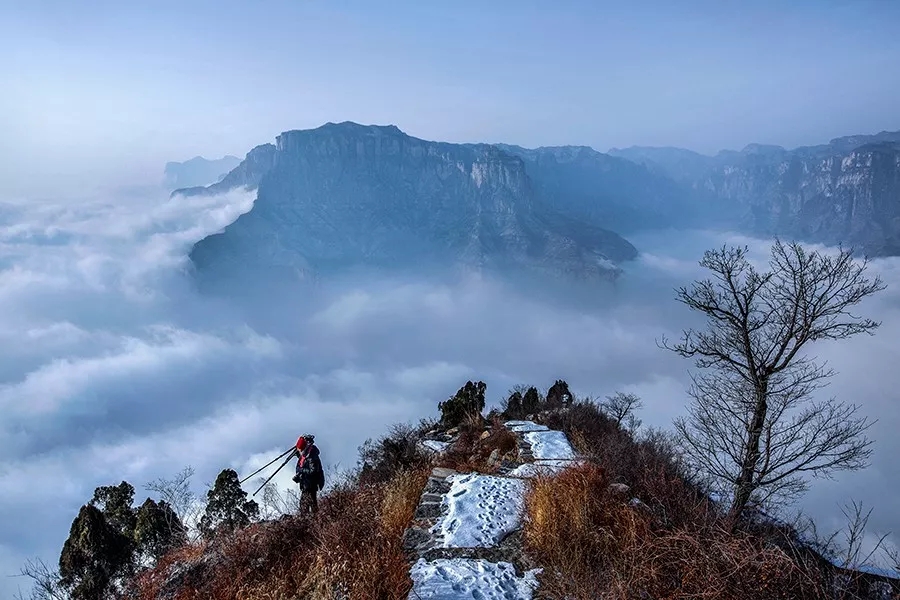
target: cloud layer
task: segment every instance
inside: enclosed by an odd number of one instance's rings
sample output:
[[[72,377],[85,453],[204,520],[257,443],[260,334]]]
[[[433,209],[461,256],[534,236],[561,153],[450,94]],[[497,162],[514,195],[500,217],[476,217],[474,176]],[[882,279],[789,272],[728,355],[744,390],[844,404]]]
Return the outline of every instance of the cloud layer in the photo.
[[[79,506],[90,498],[94,487],[129,480],[143,501],[143,484],[193,465],[199,492],[225,466],[246,474],[281,452],[305,431],[315,432],[329,472],[355,464],[357,447],[368,437],[379,437],[390,423],[436,416],[436,405],[471,377],[487,382],[489,403],[497,404],[510,386],[524,382],[546,388],[558,377],[568,380],[576,394],[602,396],[622,389],[644,397],[643,421],[665,427],[684,409],[687,361],[659,349],[654,340],[702,323],[674,300],[673,288],[701,275],[697,263],[703,250],[727,242],[750,244],[757,259],[766,260],[767,244],[738,236],[698,232],[660,232],[631,239],[643,253],[615,286],[599,288],[541,283],[513,284],[476,278],[403,280],[380,278],[334,280],[300,289],[291,297],[259,294],[235,302],[198,293],[186,271],[189,245],[250,209],[253,197],[235,192],[224,197],[87,199],[76,202],[0,203],[0,439],[0,575],[14,575],[27,557],[40,556],[53,564]],[[881,530],[898,529],[897,466],[898,386],[893,342],[900,331],[900,260],[888,259],[871,263],[890,288],[859,309],[884,321],[878,335],[819,346],[815,351],[839,372],[826,392],[862,404],[867,414],[880,419],[872,431],[877,450],[871,470],[816,485],[804,505],[828,530],[839,526],[837,501],[855,498],[875,506],[871,524]],[[0,576],[0,595],[9,595],[24,581]],[[290,474],[284,472],[277,481],[287,486]]]

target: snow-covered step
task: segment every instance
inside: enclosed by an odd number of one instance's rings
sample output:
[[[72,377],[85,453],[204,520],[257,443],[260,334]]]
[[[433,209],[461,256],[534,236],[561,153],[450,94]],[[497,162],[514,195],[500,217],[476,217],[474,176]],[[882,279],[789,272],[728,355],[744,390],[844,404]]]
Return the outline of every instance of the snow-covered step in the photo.
[[[509,477],[530,478],[541,476],[552,476],[557,474],[568,468],[578,465],[582,461],[575,460],[553,459],[548,459],[520,465],[505,474]]]
[[[562,431],[550,430],[548,431],[534,431],[523,433],[523,437],[526,443],[530,446],[531,454],[535,460],[547,460],[551,459],[560,460],[574,460],[576,455],[566,436]]]
[[[541,431],[548,431],[549,429],[546,425],[538,424],[531,421],[517,420],[512,420],[504,423],[504,426],[508,428],[510,431],[518,433]]]
[[[420,442],[421,447],[427,451],[432,453],[439,454],[445,452],[450,445],[450,443],[448,442],[430,439],[426,439]]]
[[[443,496],[441,516],[431,530],[438,541],[437,548],[451,548],[493,547],[498,544],[505,536],[521,527],[526,482],[520,479],[470,473],[453,475],[447,478],[451,488]]]
[[[534,569],[526,572],[521,577],[516,574],[513,565],[507,562],[494,563],[478,559],[451,558],[428,561],[420,559],[411,567],[410,575],[414,585],[408,596],[408,600],[469,600],[473,599],[488,600],[530,600],[538,584],[536,576],[540,569]]]

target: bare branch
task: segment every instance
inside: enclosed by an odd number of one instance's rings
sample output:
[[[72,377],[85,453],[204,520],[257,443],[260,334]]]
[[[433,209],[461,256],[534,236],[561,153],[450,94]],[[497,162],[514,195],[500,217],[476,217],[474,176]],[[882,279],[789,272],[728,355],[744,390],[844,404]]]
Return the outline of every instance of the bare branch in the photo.
[[[880,323],[853,315],[849,309],[885,287],[879,278],[868,279],[865,275],[866,262],[853,261],[851,251],[841,249],[836,256],[807,251],[797,243],[785,244],[778,240],[772,246],[768,272],[760,272],[747,260],[747,248],[723,248],[705,252],[700,264],[710,272],[710,278],[676,289],[676,300],[708,317],[706,330],[685,330],[677,344],[663,338],[659,346],[695,361],[696,368],[709,370],[703,377],[692,377],[690,413],[675,423],[686,459],[718,489],[732,496],[732,514],[737,517],[749,503],[771,505],[789,502],[807,490],[806,476],[828,477],[838,471],[865,468],[871,453],[871,443],[863,434],[873,423],[857,415],[858,406],[829,400],[816,402],[816,393],[834,373],[808,355],[805,347],[819,339],[842,339],[860,333],[873,333]]]
[[[27,600],[68,600],[69,596],[61,585],[59,572],[48,565],[41,559],[29,559],[20,571],[21,575],[32,580],[32,588]],[[19,595],[20,600],[25,600],[20,594]]]

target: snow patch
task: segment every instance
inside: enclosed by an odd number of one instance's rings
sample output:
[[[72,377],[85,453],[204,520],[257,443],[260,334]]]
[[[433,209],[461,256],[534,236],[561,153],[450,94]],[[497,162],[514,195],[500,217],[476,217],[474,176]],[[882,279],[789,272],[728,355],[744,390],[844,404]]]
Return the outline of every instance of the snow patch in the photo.
[[[444,442],[437,440],[431,440],[427,439],[422,441],[422,446],[436,453],[441,453],[445,451],[450,444],[448,442]]]
[[[524,505],[525,480],[519,479],[469,473],[447,477],[452,486],[442,499],[442,510],[444,514],[430,530],[441,540],[441,548],[453,548],[491,547],[497,544],[508,534],[520,527]]]
[[[504,424],[510,431],[523,433],[525,432],[548,431],[549,429],[547,426],[538,424],[531,421],[515,420],[508,421]]]
[[[576,458],[575,454],[564,433],[559,431],[553,430],[551,431],[545,431],[529,432],[524,434],[525,440],[530,444],[532,454],[535,460],[556,459],[564,459],[571,460]]]
[[[507,562],[493,563],[478,559],[438,559],[430,562],[420,559],[412,566],[410,573],[414,585],[407,600],[431,599],[436,600],[527,600],[531,599],[538,584],[536,577],[541,569],[533,569],[525,573],[523,577],[518,577],[512,564]]]
[[[550,476],[555,475],[570,467],[578,465],[580,461],[554,459],[533,462],[520,465],[508,473],[508,476],[513,477],[529,478],[539,476]]]

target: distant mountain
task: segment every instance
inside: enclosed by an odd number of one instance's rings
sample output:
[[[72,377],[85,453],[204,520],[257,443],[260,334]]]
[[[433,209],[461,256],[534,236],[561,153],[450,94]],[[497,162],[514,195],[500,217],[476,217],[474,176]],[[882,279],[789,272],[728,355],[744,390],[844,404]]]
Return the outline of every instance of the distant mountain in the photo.
[[[674,147],[657,147],[634,146],[627,148],[613,148],[609,150],[609,155],[625,159],[644,166],[652,170],[665,175],[676,181],[692,183],[703,175],[716,164],[716,159],[693,151]]]
[[[687,150],[667,148],[633,148],[615,152],[635,162],[651,167],[691,186],[696,193],[710,196],[734,210],[734,226],[753,234],[776,235],[833,245],[840,243],[856,248],[872,256],[900,255],[900,132],[884,132],[873,135],[860,135],[837,138],[826,144],[788,150],[779,146],[752,144],[739,151],[723,151],[711,158]]]
[[[397,268],[440,264],[491,270],[525,269],[584,278],[612,278],[620,272],[617,263],[636,257],[636,249],[618,234],[560,211],[540,196],[522,158],[499,147],[486,144],[453,144],[427,141],[407,135],[394,126],[365,126],[347,122],[306,130],[286,131],[278,136],[275,143],[257,147],[220,182],[211,186],[178,191],[183,194],[216,193],[239,186],[258,189],[254,207],[223,231],[197,242],[190,256],[200,273],[274,271],[305,276],[358,266]]]
[[[579,146],[545,147],[534,149],[498,144],[500,148],[523,159],[528,173],[534,182],[539,195],[558,210],[574,217],[598,223],[623,233],[659,227],[686,226],[714,223],[721,209],[714,201],[685,183],[676,180],[654,164],[652,168],[623,158],[601,153],[589,147]]]
[[[168,190],[198,186],[205,186],[219,181],[228,173],[240,164],[241,160],[234,156],[228,155],[220,159],[209,160],[199,156],[183,162],[169,162],[165,165],[164,174],[164,182]]]

